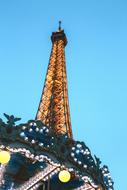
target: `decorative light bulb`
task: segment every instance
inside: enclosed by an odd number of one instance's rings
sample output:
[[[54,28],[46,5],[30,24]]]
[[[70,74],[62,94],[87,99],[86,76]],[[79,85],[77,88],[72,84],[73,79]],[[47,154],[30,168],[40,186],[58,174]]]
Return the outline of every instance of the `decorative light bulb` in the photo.
[[[50,132],[49,131],[49,129],[46,129],[46,133]]]
[[[81,148],[83,146],[80,144],[75,145],[78,147],[76,148]]]
[[[43,133],[43,129],[40,129],[40,133]]]
[[[71,156],[74,157],[74,153],[71,153]]]
[[[73,172],[75,170],[73,168],[69,168],[69,172]]]
[[[0,151],[0,163],[3,164],[7,164],[10,160],[11,157],[9,152],[7,151]]]
[[[81,165],[82,164],[81,161],[78,161],[78,164]]]
[[[67,171],[67,170],[63,170],[59,172],[59,179],[61,182],[66,183],[70,181],[71,176],[70,172]]]
[[[72,147],[72,150],[75,150],[75,147]]]
[[[39,143],[39,146],[43,146],[44,144],[43,143]]]
[[[35,142],[34,138],[31,142],[33,145]]]
[[[34,130],[31,128],[30,127],[29,132],[32,132]]]
[[[76,153],[79,154],[80,152],[80,150],[76,150]]]
[[[77,162],[77,158],[74,158],[74,161]]]
[[[24,137],[25,135],[24,131],[23,133],[22,131],[20,134],[21,137]]]
[[[38,126],[35,130],[36,130],[37,133],[39,130]]]
[[[87,165],[82,166],[85,168],[87,168]]]
[[[28,137],[25,137],[25,140],[28,141]]]
[[[23,126],[22,129],[25,130],[26,128],[26,126]]]

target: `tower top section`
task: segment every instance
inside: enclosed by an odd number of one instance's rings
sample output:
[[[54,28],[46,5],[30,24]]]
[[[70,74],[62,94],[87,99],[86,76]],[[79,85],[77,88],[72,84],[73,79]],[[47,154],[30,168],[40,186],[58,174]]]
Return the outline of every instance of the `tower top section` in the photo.
[[[61,21],[59,21],[59,25],[58,30],[59,31],[53,32],[51,37],[52,43],[53,43],[60,40],[64,41],[64,46],[68,45],[67,44],[67,40],[66,36],[64,32],[65,31],[61,29]]]

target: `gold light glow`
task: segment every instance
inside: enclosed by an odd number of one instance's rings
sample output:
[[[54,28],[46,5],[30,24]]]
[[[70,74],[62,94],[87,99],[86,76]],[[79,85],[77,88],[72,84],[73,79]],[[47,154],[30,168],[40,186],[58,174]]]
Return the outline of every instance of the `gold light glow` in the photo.
[[[7,151],[0,151],[0,163],[3,164],[7,164],[9,162],[10,158],[11,157],[9,152]]]
[[[71,175],[67,170],[64,170],[60,171],[59,176],[59,180],[64,183],[65,183],[69,181],[70,181]]]

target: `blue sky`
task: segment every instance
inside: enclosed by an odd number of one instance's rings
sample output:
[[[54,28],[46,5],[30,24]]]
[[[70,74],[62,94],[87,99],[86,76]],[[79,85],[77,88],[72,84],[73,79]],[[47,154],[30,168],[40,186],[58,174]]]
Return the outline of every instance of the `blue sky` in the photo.
[[[127,163],[127,108],[127,0],[66,0],[62,1],[56,0],[5,0],[0,2],[0,117],[3,118],[3,112],[17,116],[22,118],[22,123],[35,117],[39,102],[49,59],[51,48],[51,39],[50,41],[51,32],[56,30],[58,26],[58,21],[62,19],[62,24],[68,39],[68,44],[66,48],[66,56],[68,80],[69,97],[74,138],[85,142],[90,148],[93,154],[101,158],[103,164],[108,164],[115,183],[115,190],[123,190],[127,189],[127,181],[126,177]]]

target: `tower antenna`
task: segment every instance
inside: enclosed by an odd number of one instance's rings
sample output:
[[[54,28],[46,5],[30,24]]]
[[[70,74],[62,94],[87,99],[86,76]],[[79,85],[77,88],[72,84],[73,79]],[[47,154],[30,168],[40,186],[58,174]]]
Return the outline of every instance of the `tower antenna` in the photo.
[[[63,22],[59,21],[59,26],[58,30],[61,31],[61,23]]]

